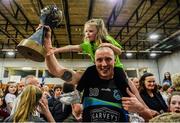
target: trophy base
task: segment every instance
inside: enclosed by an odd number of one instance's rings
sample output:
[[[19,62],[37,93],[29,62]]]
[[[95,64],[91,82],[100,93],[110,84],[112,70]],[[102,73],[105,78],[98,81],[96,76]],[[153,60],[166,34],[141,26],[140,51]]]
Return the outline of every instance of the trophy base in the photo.
[[[44,62],[45,58],[44,55],[45,57],[45,51],[44,47],[40,44],[39,45],[36,41],[29,39],[25,39],[23,40],[18,44],[17,48],[18,52],[26,58],[30,59],[34,61],[40,62]]]

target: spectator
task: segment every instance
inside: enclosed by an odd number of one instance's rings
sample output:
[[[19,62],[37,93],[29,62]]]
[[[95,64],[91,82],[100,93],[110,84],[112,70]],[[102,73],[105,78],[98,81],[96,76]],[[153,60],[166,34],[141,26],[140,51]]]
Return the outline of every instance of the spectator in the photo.
[[[171,80],[171,76],[170,72],[165,72],[164,74],[163,85],[165,83],[169,84],[170,87],[172,84]]]
[[[24,80],[25,84],[25,87],[29,85],[33,85],[39,87],[40,87],[40,84],[38,78],[33,75],[29,75],[25,77],[25,82]],[[21,95],[20,93],[16,99],[13,104],[13,108],[11,112],[11,115],[15,113],[19,102],[19,99]],[[38,113],[37,115],[39,115]]]
[[[6,103],[5,103],[3,91],[0,89],[0,122],[2,122],[5,118],[9,116],[9,113],[6,107]]]
[[[62,88],[62,85],[55,85],[54,88],[54,96],[53,96],[48,100],[48,104],[53,117],[54,117],[55,121],[58,122],[63,122],[69,115],[72,111],[71,107],[70,105],[66,105],[60,102],[60,98],[61,94],[64,89],[63,89],[64,87],[64,83]],[[73,88],[71,91],[72,91],[75,89]],[[67,85],[66,83],[66,86],[68,89]]]
[[[43,85],[43,87],[41,88],[43,92],[43,96],[44,94],[48,100],[51,96],[49,91],[49,87],[47,85]]]
[[[171,96],[168,98],[169,110],[171,112],[180,113],[180,92],[176,92],[178,91],[174,92],[173,92]]]
[[[142,98],[146,104],[149,108],[154,110],[160,113],[167,112],[167,106],[163,98],[162,97],[162,96],[156,86],[155,79],[154,75],[151,73],[145,73],[140,79],[140,94]]]
[[[71,104],[72,109],[72,113],[63,121],[65,122],[82,122],[82,114],[83,108],[82,104],[78,103],[73,103],[75,104]]]
[[[54,122],[54,120],[49,110],[48,106],[46,102],[46,98],[42,98],[42,91],[37,87],[33,85],[28,85],[24,90],[21,95],[20,97],[20,101],[18,106],[16,112],[5,120],[5,122],[44,122],[46,121],[42,119],[37,116],[34,116],[35,113],[38,106],[40,107],[41,111],[46,117],[49,122]]]
[[[132,80],[133,84],[135,85],[138,90],[139,90],[140,84],[139,83],[139,79],[136,77],[135,76]]]
[[[22,79],[18,84],[18,95],[23,91],[25,84],[25,83]]]
[[[11,111],[13,107],[13,103],[15,100],[18,92],[17,87],[17,86],[16,82],[8,82],[5,90],[5,100],[7,107],[7,108],[10,114],[11,112]]]
[[[33,85],[39,87],[41,87],[40,83],[38,79],[38,78],[33,75],[29,75],[25,77],[25,86],[28,85]]]

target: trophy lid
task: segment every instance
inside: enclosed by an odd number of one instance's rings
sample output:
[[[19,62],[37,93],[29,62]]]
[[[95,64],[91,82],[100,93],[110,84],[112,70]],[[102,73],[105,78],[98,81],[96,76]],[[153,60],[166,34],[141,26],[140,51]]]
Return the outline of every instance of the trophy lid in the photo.
[[[42,25],[47,25],[51,27],[52,28],[58,27],[59,26],[61,22],[63,17],[62,15],[62,11],[59,9],[58,9],[56,5],[51,5],[47,6],[41,10],[41,12],[40,21]]]

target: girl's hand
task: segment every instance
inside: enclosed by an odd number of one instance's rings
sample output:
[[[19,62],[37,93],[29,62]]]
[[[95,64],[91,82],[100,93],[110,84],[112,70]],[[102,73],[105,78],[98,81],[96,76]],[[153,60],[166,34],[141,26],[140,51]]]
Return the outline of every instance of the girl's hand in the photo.
[[[50,49],[49,49],[47,53],[47,56],[49,56],[56,53],[56,49],[58,49],[54,47]]]
[[[111,49],[112,44],[110,43],[102,43],[98,46],[101,47],[110,47]]]
[[[49,113],[48,101],[47,101],[46,97],[42,97],[42,99],[40,99],[38,109],[37,109],[39,113],[44,114]]]

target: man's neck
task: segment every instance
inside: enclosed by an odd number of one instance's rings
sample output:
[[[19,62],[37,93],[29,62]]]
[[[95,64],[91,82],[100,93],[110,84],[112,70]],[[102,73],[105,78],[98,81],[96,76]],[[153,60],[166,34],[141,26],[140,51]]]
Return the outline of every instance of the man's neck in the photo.
[[[111,75],[106,77],[102,76],[99,77],[104,80],[108,80],[113,79],[114,75],[114,73]]]

